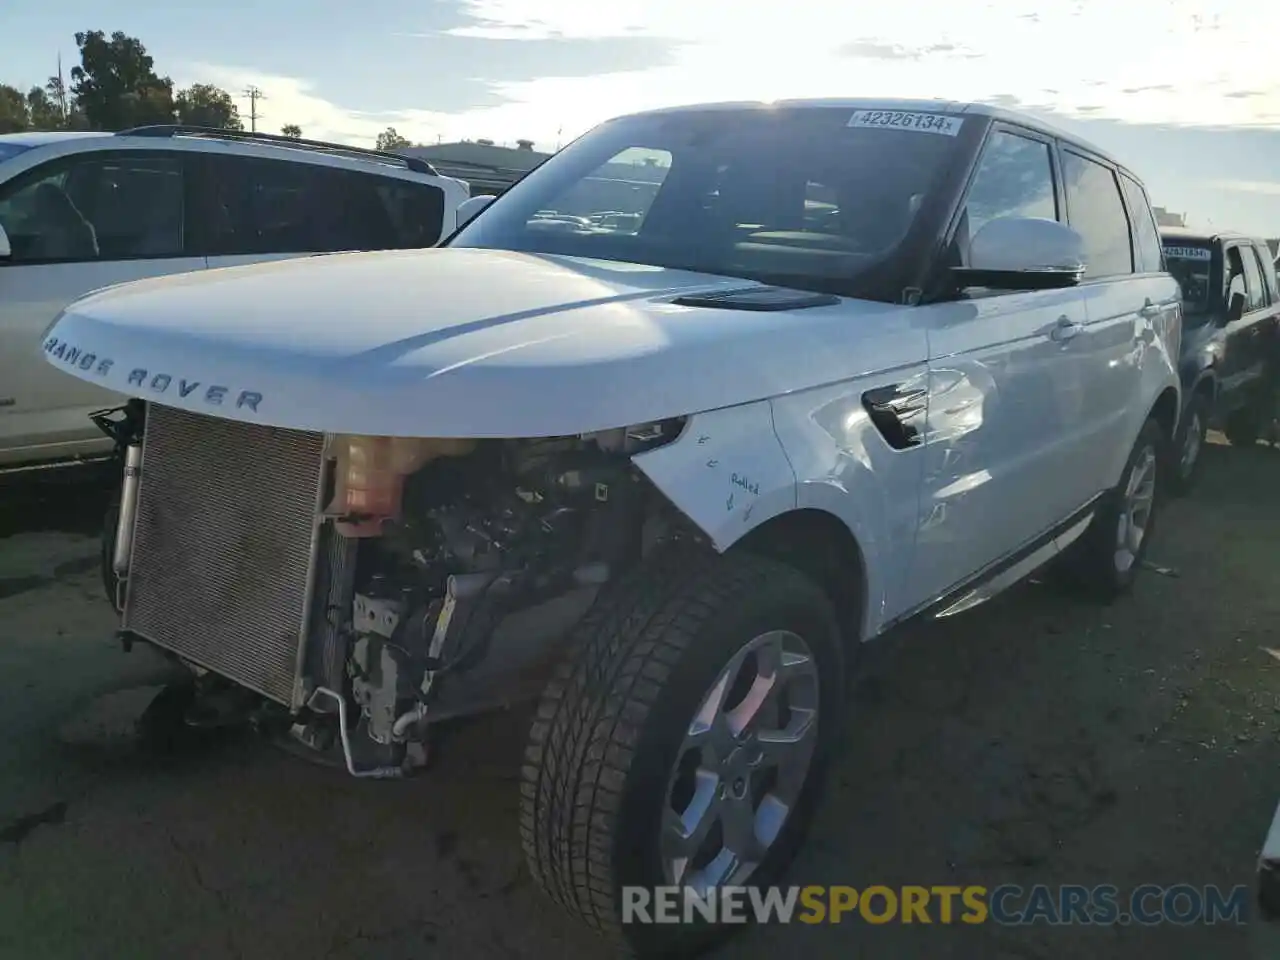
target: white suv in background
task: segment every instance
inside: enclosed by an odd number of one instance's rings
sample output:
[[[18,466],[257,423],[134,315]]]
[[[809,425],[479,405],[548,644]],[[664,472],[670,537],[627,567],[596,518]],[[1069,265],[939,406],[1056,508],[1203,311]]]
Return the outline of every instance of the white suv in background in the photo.
[[[274,136],[168,125],[111,133],[27,133],[0,136],[0,467],[107,453],[111,444],[85,414],[121,400],[104,389],[59,376],[32,360],[43,332],[64,306],[90,291],[126,281],[251,262],[335,251],[432,247],[455,230],[458,206],[470,195],[466,182],[441,176],[423,160],[338,145]]]

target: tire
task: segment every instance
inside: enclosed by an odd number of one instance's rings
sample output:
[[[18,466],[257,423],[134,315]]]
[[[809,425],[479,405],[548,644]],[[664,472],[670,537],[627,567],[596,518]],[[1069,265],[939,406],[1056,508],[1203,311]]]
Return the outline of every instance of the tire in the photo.
[[[1164,431],[1157,420],[1149,418],[1143,426],[1127,461],[1119,484],[1104,496],[1088,529],[1069,550],[1065,558],[1068,580],[1096,600],[1110,602],[1129,591],[1143,562],[1155,528],[1160,498],[1162,466],[1168,459],[1161,455],[1164,442]],[[1147,506],[1141,525],[1142,536],[1136,546],[1130,541],[1126,542],[1123,557],[1120,543],[1122,518],[1129,518],[1130,494],[1135,487],[1142,488],[1148,475]],[[1135,480],[1135,472],[1140,470],[1142,475]]]
[[[619,947],[641,956],[685,956],[708,947],[741,924],[624,923],[622,887],[671,885],[660,834],[672,809],[670,798],[686,785],[678,769],[690,725],[716,679],[745,647],[771,631],[790,631],[802,639],[812,658],[798,667],[803,691],[817,695],[808,766],[783,825],[749,877],[729,877],[733,885],[762,886],[774,881],[795,855],[821,792],[824,770],[841,726],[845,698],[842,643],[835,613],[822,590],[790,567],[745,553],[711,558],[695,553],[648,563],[593,608],[578,628],[571,651],[548,683],[532,723],[521,776],[520,831],[530,874],[554,901]],[[728,790],[743,787],[742,767],[719,782]]]
[[[1197,390],[1193,395],[1184,412],[1174,443],[1170,445],[1170,455],[1166,475],[1169,492],[1182,497],[1192,491],[1197,477],[1211,409],[1211,397],[1205,390]]]

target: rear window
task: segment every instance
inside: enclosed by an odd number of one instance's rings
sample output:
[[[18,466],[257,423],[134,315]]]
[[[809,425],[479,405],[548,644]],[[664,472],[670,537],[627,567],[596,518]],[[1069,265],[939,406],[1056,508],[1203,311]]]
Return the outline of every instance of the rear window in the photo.
[[[1207,313],[1211,306],[1210,287],[1210,273],[1212,257],[1212,247],[1207,243],[1180,240],[1176,242],[1166,241],[1163,246],[1168,270],[1178,282],[1182,292],[1184,311],[1187,315],[1198,315]]]

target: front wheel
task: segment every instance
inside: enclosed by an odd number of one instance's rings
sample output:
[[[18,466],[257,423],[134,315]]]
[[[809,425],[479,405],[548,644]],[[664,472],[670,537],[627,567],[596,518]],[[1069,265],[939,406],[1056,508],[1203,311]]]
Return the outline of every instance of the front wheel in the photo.
[[[1164,433],[1157,419],[1149,418],[1145,423],[1131,451],[1119,484],[1103,497],[1088,530],[1069,548],[1064,560],[1065,568],[1071,581],[1099,600],[1110,601],[1129,590],[1145,557],[1156,522]]]
[[[597,605],[578,630],[581,639],[550,681],[536,712],[522,770],[521,833],[530,873],[552,898],[621,947],[643,955],[673,956],[703,949],[734,927],[701,917],[697,904],[709,903],[723,886],[763,886],[772,882],[793,857],[818,798],[825,763],[838,733],[844,704],[842,644],[835,614],[822,591],[793,569],[752,555],[731,555],[652,565]],[[652,894],[657,887],[680,888],[674,909],[696,923],[653,923],[658,906]]]
[[[1171,492],[1178,495],[1184,495],[1190,492],[1194,485],[1206,437],[1210,411],[1210,397],[1206,392],[1197,391],[1192,397],[1184,413],[1172,451],[1169,474],[1169,487]]]

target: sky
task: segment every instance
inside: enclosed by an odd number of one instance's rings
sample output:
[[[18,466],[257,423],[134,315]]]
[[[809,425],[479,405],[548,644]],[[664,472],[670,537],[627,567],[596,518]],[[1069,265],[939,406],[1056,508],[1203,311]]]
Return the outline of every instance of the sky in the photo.
[[[855,96],[898,96],[993,101],[1032,112],[1086,137],[1131,166],[1147,183],[1155,203],[1188,215],[1191,224],[1280,236],[1280,69],[1276,63],[1280,5],[1222,0],[978,0],[967,4],[906,0],[865,4],[839,0],[458,0],[227,0],[215,5],[166,0],[0,0],[0,81],[28,88],[54,73],[60,52],[65,71],[77,62],[74,32],[88,29],[121,30],[142,40],[160,72],[179,84],[212,82],[238,95],[251,83],[264,91],[259,130],[298,123],[306,136],[368,145],[389,125],[416,143],[487,137],[507,144],[526,137],[548,151],[610,116],[651,107],[702,101]]]

